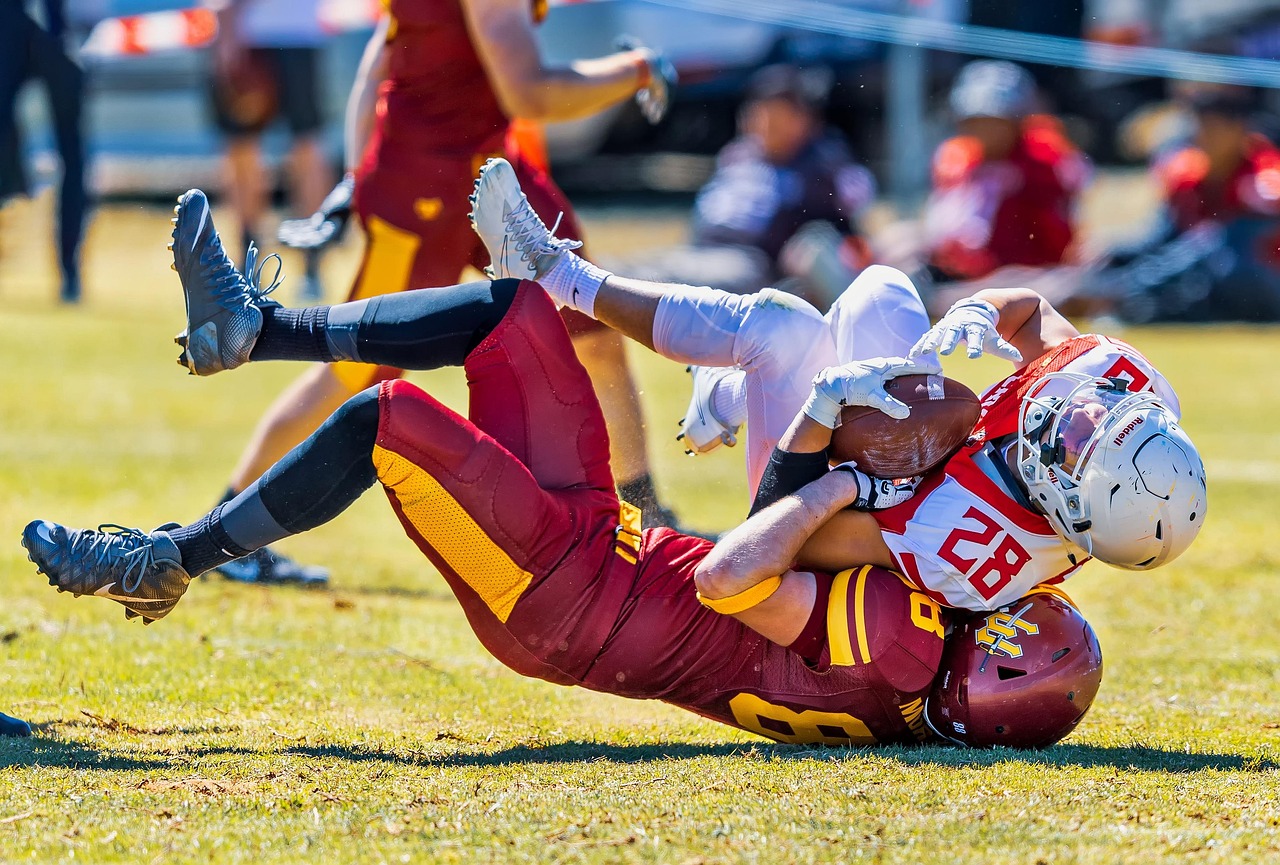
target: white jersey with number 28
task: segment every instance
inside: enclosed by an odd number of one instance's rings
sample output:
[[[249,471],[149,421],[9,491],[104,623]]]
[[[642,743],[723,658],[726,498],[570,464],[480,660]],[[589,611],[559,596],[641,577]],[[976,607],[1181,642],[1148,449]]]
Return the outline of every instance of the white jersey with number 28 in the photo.
[[[1059,371],[1078,372],[1097,377],[1126,379],[1133,390],[1153,390],[1177,414],[1179,402],[1167,380],[1134,348],[1119,340],[1091,334],[1073,338],[987,390],[982,397],[983,407],[973,440],[922,483],[911,500],[891,509],[873,512],[901,572],[939,603],[958,608],[986,611],[1014,601],[1039,584],[1062,582],[1088,560],[1084,551],[1060,538],[1046,518],[1015,501],[975,463],[975,457],[986,443],[1016,432],[1020,400],[1044,374]]]

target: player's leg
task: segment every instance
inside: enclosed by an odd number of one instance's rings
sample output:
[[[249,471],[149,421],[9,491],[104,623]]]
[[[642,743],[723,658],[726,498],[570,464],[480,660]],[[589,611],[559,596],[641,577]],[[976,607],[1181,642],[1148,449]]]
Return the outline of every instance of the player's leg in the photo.
[[[835,341],[837,357],[843,363],[877,357],[905,357],[916,342],[929,328],[930,322],[924,305],[913,283],[902,271],[884,265],[872,265],[864,270],[837,299],[826,316]]]
[[[322,125],[318,74],[319,48],[301,46],[277,49],[278,82],[283,115],[288,124],[292,138],[288,164],[290,187],[290,204],[295,213],[310,214],[317,209],[333,184],[332,171],[320,140]],[[309,250],[304,256],[305,268],[301,296],[310,301],[318,300],[324,294],[319,277],[320,253]]]
[[[865,269],[836,300],[825,316],[835,342],[836,363],[844,363],[876,357],[904,357],[930,325],[926,309],[911,280],[898,269],[874,264]],[[719,446],[727,430],[731,437],[748,418],[746,374],[742,369],[695,367],[693,400],[684,422],[686,438],[692,450],[701,452]]]
[[[714,366],[739,366],[747,372],[746,401],[753,420],[748,429],[748,474],[753,490],[761,476],[773,441],[780,437],[808,396],[812,376],[835,361],[834,341],[824,319],[814,308],[799,298],[769,289],[748,297],[705,288],[643,282],[608,273],[572,254],[573,244],[553,237],[529,206],[509,165],[498,159],[483,168],[474,197],[473,218],[478,231],[494,259],[494,268],[502,275],[520,274],[537,280],[558,303],[592,317],[669,358],[687,363]]]
[[[148,535],[136,530],[78,531],[40,520],[28,525],[22,540],[38,567],[62,590],[109,597],[149,620],[168,615],[193,575],[230,558],[329,521],[380,479],[408,534],[436,564],[458,596],[478,636],[498,658],[520,672],[563,683],[579,681],[607,637],[612,619],[587,614],[601,598],[610,610],[620,606],[631,586],[628,580],[606,580],[618,517],[598,402],[552,305],[535,284],[506,281],[491,284],[491,297],[506,297],[505,314],[481,337],[482,325],[464,343],[450,337],[429,340],[438,360],[463,347],[474,416],[493,424],[504,440],[500,441],[406,382],[386,382],[349,400],[318,430],[240,495],[188,526],[166,526]],[[350,334],[350,343],[403,351],[404,319],[376,316]],[[459,293],[476,300],[482,290],[466,285],[454,291],[415,292],[421,300]],[[432,317],[455,321],[475,304]],[[571,488],[557,494],[543,488],[548,481]],[[382,299],[386,303],[410,300],[409,294]]]
[[[643,419],[636,385],[626,356],[624,340],[620,334],[594,319],[572,310],[564,310],[562,314],[572,339],[575,352],[591,378],[606,420],[611,447],[611,463],[621,497],[641,508],[645,527],[676,526],[676,516],[661,504],[652,478]],[[521,186],[535,212],[551,220],[559,220],[558,236],[577,241],[583,240],[581,229],[568,199],[536,159],[526,159],[518,148],[512,153],[511,162]],[[488,257],[478,243],[486,261]]]
[[[453,194],[430,195],[439,183],[406,185],[396,165],[373,163],[361,175],[353,203],[366,239],[363,256],[348,299],[357,300],[399,291],[418,285],[447,285],[456,281],[475,242],[465,218],[464,182],[457,183]],[[242,490],[310,433],[346,399],[379,382],[400,376],[399,368],[351,362],[342,362],[313,366],[273,402],[260,421],[238,463],[222,500],[226,501]],[[221,574],[236,581],[313,584],[327,580],[328,571],[313,565],[302,565],[273,550],[263,550],[218,569]],[[444,198],[459,202],[446,212]],[[459,173],[451,161],[449,174]],[[436,174],[424,168],[423,176]]]

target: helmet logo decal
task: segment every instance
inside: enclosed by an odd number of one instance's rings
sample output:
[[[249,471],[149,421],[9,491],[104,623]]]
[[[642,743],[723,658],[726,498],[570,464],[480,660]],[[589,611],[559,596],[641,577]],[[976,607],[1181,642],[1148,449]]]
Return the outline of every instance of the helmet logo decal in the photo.
[[[1000,611],[987,616],[983,626],[975,632],[975,640],[978,645],[987,649],[988,655],[1000,654],[1010,658],[1017,658],[1023,656],[1023,650],[1017,641],[1020,631],[1028,635],[1039,634],[1039,625],[1021,618],[1031,606],[1029,604],[1015,613]]]
[[[1144,422],[1143,416],[1137,416],[1122,428],[1118,435],[1113,439],[1113,444],[1120,445],[1125,437]]]

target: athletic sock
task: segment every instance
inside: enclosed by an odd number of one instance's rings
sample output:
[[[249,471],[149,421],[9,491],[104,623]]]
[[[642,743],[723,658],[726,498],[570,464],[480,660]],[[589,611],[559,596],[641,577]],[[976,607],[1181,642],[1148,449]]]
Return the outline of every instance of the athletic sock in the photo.
[[[327,362],[335,359],[326,338],[326,327],[330,306],[320,306],[291,309],[273,306],[262,307],[263,321],[262,329],[250,355],[250,361],[277,360],[316,361]]]
[[[661,507],[653,482],[651,474],[646,472],[638,477],[618,485],[618,492],[620,498],[636,506],[644,513],[651,512]]]
[[[559,305],[569,307],[593,318],[595,299],[600,286],[611,274],[569,251],[565,251],[558,258],[557,262],[537,281]]]
[[[222,525],[221,516],[225,505],[219,504],[205,516],[190,525],[167,531],[170,537],[178,548],[184,569],[193,577],[252,552],[252,550],[236,544],[227,533]]]
[[[720,378],[712,389],[711,409],[716,418],[729,427],[735,427],[744,424],[747,418],[746,375],[739,370]]]

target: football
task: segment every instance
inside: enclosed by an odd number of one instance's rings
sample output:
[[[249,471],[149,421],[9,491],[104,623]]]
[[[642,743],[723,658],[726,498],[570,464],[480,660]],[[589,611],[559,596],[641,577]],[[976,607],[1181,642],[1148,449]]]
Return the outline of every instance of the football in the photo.
[[[975,393],[963,384],[940,375],[905,375],[886,381],[885,392],[911,407],[911,415],[899,421],[870,406],[851,406],[843,409],[832,439],[830,453],[834,462],[855,461],[861,470],[875,477],[890,479],[905,478],[923,474],[945,461],[968,439],[979,416],[980,402]]]

